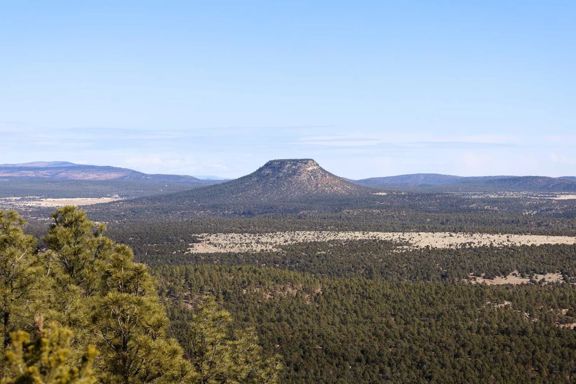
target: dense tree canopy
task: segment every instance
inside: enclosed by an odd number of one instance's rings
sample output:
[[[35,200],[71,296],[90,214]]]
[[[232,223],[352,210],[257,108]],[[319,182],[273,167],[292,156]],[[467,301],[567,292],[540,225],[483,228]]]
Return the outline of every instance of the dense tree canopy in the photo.
[[[535,224],[544,233],[573,233],[573,219],[539,227],[539,217],[502,215],[469,217],[456,206],[454,212],[391,214],[390,221],[362,214],[361,218],[338,214],[321,217],[261,217],[245,220],[208,219],[174,222],[157,219],[128,225],[117,221],[112,228],[113,239],[131,244],[141,264],[134,262],[133,250],[108,238],[104,226],[91,222],[82,211],[70,207],[57,210],[45,236],[35,239],[25,233],[23,221],[13,212],[0,213],[0,286],[4,299],[1,304],[3,345],[1,379],[4,383],[29,382],[31,377],[46,383],[181,383],[415,383],[574,383],[576,375],[576,249],[573,245],[461,248],[448,250],[416,249],[397,252],[391,243],[374,241],[301,243],[283,246],[279,252],[211,254],[191,254],[186,251],[199,232],[258,232],[275,230],[364,228],[402,230],[418,227],[424,229],[511,230],[529,233]],[[523,286],[489,286],[469,284],[469,275],[502,276],[516,270],[526,278],[538,273],[559,272],[563,282],[546,284],[534,280]],[[62,357],[50,365],[39,359],[37,350],[45,350]],[[64,381],[50,381],[54,372],[63,372]],[[58,342],[42,343],[51,334],[59,335]],[[38,318],[45,318],[47,326],[38,328]]]
[[[217,306],[215,302],[189,318],[196,342],[219,346],[210,350],[210,363],[206,365],[206,353],[197,353],[186,357],[183,349],[176,339],[169,337],[169,321],[164,307],[158,295],[155,281],[145,265],[134,262],[132,251],[126,246],[114,242],[104,235],[105,227],[90,221],[82,210],[72,207],[66,207],[56,211],[41,248],[36,248],[36,239],[24,233],[24,221],[14,212],[0,212],[0,283],[3,345],[0,378],[3,383],[87,384],[96,382],[114,384],[167,383],[207,383],[240,382],[256,373],[264,375],[251,382],[277,382],[277,360],[260,360],[257,355],[261,352],[256,336],[252,333],[250,338],[242,337],[214,339],[213,313],[230,319],[230,314]],[[252,369],[252,361],[269,363],[272,369]],[[38,325],[38,318],[49,320],[49,326],[45,328]],[[237,380],[206,380],[207,377],[225,377]],[[199,351],[199,344],[194,343],[194,348]]]
[[[40,319],[33,334],[22,331],[12,333],[12,344],[6,353],[6,371],[0,383],[5,384],[22,384],[26,383],[49,384],[94,384],[98,382],[93,370],[93,363],[97,354],[94,346],[89,346],[81,359],[75,359],[75,354],[72,346],[73,334],[71,330],[54,323],[45,328]]]
[[[576,288],[568,284],[509,286],[488,286],[436,281],[395,281],[354,277],[317,277],[306,273],[251,266],[186,265],[157,267],[156,272],[160,277],[162,292],[185,303],[194,302],[198,295],[209,293],[223,299],[227,309],[234,313],[237,326],[256,326],[264,350],[283,355],[286,367],[281,378],[284,383],[479,383],[573,383],[576,379],[576,331],[570,328],[576,324]],[[169,314],[172,319],[173,333],[180,339],[189,339],[189,329],[181,321],[186,309],[172,306]]]

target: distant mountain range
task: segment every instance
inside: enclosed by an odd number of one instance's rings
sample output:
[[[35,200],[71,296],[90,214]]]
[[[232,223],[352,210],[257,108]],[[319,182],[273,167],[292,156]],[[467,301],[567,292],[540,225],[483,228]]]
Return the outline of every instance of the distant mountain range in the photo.
[[[438,174],[411,174],[395,176],[371,178],[353,181],[357,184],[374,188],[397,190],[448,192],[560,192],[576,192],[576,177],[557,177],[559,178],[540,176],[498,176],[466,177]]]
[[[191,176],[152,174],[147,174],[129,169],[109,166],[84,165],[67,162],[31,162],[33,163],[15,164],[8,164],[0,165],[0,177],[35,178],[40,178],[56,180],[80,180],[87,181],[91,180],[96,181],[121,180],[152,180],[160,182],[187,183],[186,184],[194,183],[203,184],[204,181]]]
[[[67,162],[32,162],[34,163],[0,165],[0,196],[27,196],[56,197],[98,197],[112,195],[128,198],[175,192],[214,184],[220,182],[216,180],[204,180],[189,176],[176,175],[148,174],[129,169],[109,166],[84,165]]]
[[[129,169],[109,166],[83,165],[67,162],[40,162],[0,165],[0,196],[83,197],[96,197],[117,195],[125,199],[159,195],[158,200],[174,199],[174,204],[200,205],[233,204],[272,204],[314,200],[355,199],[373,194],[379,190],[392,190],[421,192],[576,192],[576,177],[506,176],[465,177],[427,173],[371,178],[360,180],[346,180],[325,170],[313,159],[285,159],[270,161],[251,174],[228,182],[220,180],[206,180],[183,175],[148,174]],[[156,197],[151,197],[145,204],[156,204]]]

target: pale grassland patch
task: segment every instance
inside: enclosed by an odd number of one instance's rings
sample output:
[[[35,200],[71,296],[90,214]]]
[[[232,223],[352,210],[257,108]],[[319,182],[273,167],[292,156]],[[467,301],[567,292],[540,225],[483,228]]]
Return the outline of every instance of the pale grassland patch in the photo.
[[[8,198],[0,198],[0,205],[4,205],[16,207],[41,207],[45,208],[60,207],[71,205],[76,206],[85,206],[113,202],[121,199],[117,197],[80,198],[16,198],[10,197]]]
[[[333,231],[291,231],[287,232],[257,233],[228,233],[200,234],[197,239],[198,242],[190,244],[189,253],[250,253],[279,251],[280,247],[300,243],[336,241],[356,241],[367,240],[388,241],[397,243],[399,249],[420,249],[428,247],[439,249],[453,249],[467,247],[506,247],[526,245],[535,245],[562,244],[571,245],[576,244],[576,237],[564,236],[506,234],[462,233],[450,232],[361,232],[345,231],[341,232]]]
[[[522,277],[518,271],[514,271],[506,276],[497,276],[493,278],[486,278],[483,276],[479,276],[469,275],[467,281],[473,284],[494,285],[519,285],[528,284],[533,281],[547,284],[556,283],[563,283],[564,281],[563,276],[559,273],[535,274],[529,277]]]
[[[576,194],[566,194],[562,195],[558,195],[552,198],[554,200],[576,200]]]

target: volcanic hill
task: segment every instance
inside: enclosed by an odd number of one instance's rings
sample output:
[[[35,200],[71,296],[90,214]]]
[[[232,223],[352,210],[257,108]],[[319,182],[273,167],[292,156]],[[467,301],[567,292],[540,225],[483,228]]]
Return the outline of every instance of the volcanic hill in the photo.
[[[129,210],[133,213],[144,211],[167,215],[193,213],[197,213],[203,211],[213,213],[217,211],[231,213],[250,211],[270,211],[299,209],[303,207],[313,209],[322,205],[336,205],[344,201],[354,201],[371,194],[372,189],[354,184],[325,170],[313,159],[284,159],[270,161],[253,173],[237,179],[219,184],[176,193],[154,196],[116,203],[119,211]]]
[[[221,196],[227,199],[261,201],[267,202],[274,201],[286,201],[318,197],[337,197],[356,196],[366,193],[366,189],[353,184],[324,170],[317,162],[311,159],[287,159],[285,160],[272,160],[251,174],[223,184],[209,188],[212,198]],[[206,188],[197,192],[203,192],[209,190]]]
[[[315,161],[311,159],[284,159],[269,161],[253,173],[231,181],[207,187],[165,196],[164,198],[180,198],[196,200],[200,202],[274,202],[337,197],[349,197],[365,195],[370,189],[356,185],[325,170]]]

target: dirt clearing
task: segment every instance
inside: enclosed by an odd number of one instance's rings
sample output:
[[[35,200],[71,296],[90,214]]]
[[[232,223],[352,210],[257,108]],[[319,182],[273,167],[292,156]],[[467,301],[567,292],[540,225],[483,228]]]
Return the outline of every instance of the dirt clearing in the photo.
[[[249,253],[273,251],[278,251],[283,246],[294,244],[312,242],[373,240],[390,241],[399,244],[399,249],[407,247],[415,249],[423,248],[452,249],[464,247],[506,247],[526,245],[552,245],[559,244],[572,245],[576,244],[576,237],[564,236],[529,235],[509,234],[456,233],[448,232],[355,232],[317,231],[295,231],[293,232],[279,232],[255,234],[249,233],[226,233],[204,234],[199,235],[197,243],[190,244],[189,253]]]
[[[120,200],[120,198],[116,197],[81,198],[35,198],[31,197],[17,198],[8,197],[10,198],[0,198],[0,205],[8,207],[35,207],[52,208],[61,207],[70,205],[75,206],[86,206],[104,203],[108,203]]]

